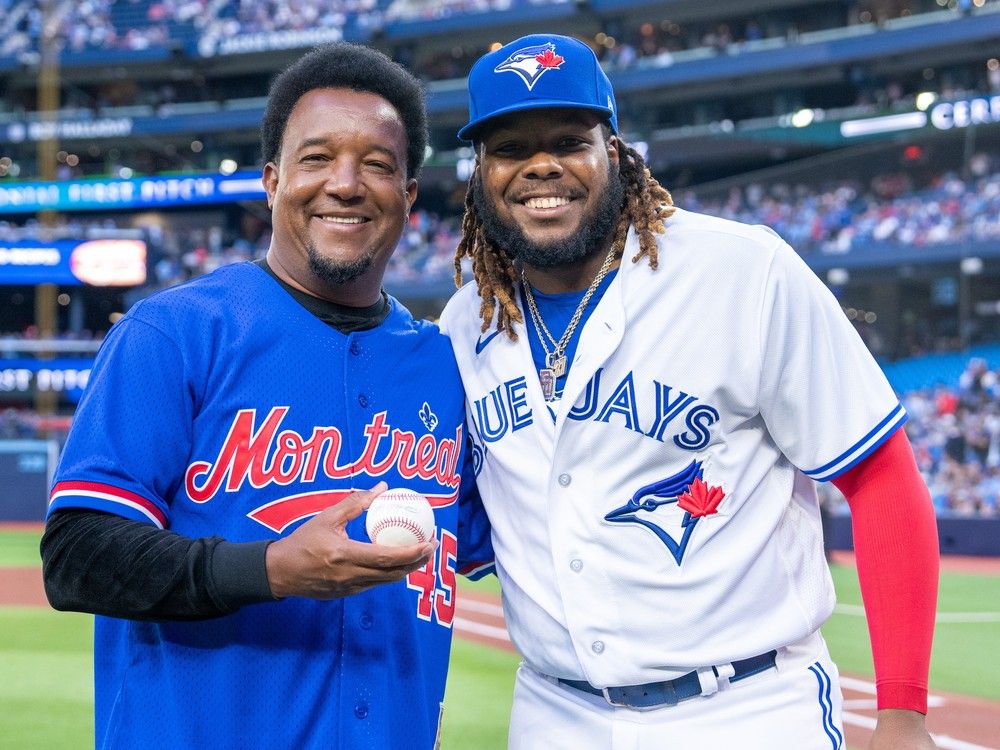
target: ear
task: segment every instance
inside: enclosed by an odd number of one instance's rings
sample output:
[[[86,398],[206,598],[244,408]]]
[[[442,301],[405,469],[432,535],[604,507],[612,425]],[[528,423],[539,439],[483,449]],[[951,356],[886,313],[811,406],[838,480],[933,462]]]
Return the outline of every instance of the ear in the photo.
[[[407,203],[407,206],[406,210],[408,214],[414,203],[417,196],[417,179],[412,178],[407,181],[405,189],[405,195]]]
[[[263,169],[262,181],[267,197],[267,204],[269,209],[273,207],[273,201],[278,185],[278,166],[273,162],[268,162]]]
[[[617,136],[611,135],[608,139],[606,145],[609,162],[618,165],[619,163],[619,149],[620,141]]]

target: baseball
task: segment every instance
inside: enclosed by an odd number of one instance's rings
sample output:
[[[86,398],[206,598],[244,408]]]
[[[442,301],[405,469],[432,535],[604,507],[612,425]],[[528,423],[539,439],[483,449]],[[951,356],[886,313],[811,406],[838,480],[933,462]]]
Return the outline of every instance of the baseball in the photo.
[[[426,542],[434,537],[435,529],[434,512],[429,502],[423,495],[408,489],[389,489],[377,496],[368,509],[366,519],[366,530],[373,543],[390,546],[403,546]]]

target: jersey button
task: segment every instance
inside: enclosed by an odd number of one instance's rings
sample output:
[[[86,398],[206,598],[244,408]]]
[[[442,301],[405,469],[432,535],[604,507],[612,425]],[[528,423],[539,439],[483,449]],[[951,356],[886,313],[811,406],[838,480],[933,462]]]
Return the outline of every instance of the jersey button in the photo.
[[[359,623],[361,628],[366,630],[371,628],[373,624],[374,620],[371,614],[366,612],[361,615],[359,619]]]
[[[573,559],[570,563],[570,567],[572,571],[576,572],[580,572],[583,568],[583,564],[582,560],[578,559]]]
[[[365,719],[369,712],[369,708],[367,702],[361,701],[355,706],[354,711],[355,716],[359,719]]]
[[[558,483],[563,487],[568,487],[572,480],[572,476],[566,473],[564,473],[558,476]]]
[[[356,341],[352,341],[349,346],[349,350],[352,355],[356,356],[360,354],[361,350],[360,344]]]
[[[596,654],[602,654],[605,649],[605,645],[603,641],[597,640],[592,643],[591,646],[592,651]]]
[[[361,407],[364,408],[368,407],[369,403],[368,397],[363,393],[358,395],[358,402]]]

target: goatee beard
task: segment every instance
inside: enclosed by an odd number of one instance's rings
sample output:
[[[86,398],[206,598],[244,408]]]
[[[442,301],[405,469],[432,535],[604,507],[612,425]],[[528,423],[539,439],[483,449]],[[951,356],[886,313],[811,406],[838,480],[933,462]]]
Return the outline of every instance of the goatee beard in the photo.
[[[353,281],[362,276],[371,268],[374,258],[374,251],[369,253],[349,263],[337,263],[319,253],[314,244],[310,242],[306,247],[309,268],[313,275],[330,285],[342,285]]]
[[[594,209],[582,218],[578,231],[573,235],[545,244],[536,243],[530,240],[516,223],[502,218],[486,196],[478,172],[473,183],[473,197],[475,210],[482,223],[485,236],[513,260],[541,269],[554,269],[574,264],[589,258],[604,247],[617,225],[623,204],[624,192],[616,165],[609,165],[607,187],[603,194],[597,197]]]

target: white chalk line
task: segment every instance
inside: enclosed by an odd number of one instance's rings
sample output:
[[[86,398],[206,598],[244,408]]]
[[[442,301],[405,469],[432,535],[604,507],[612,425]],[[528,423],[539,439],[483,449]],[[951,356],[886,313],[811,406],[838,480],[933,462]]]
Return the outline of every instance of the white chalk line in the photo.
[[[503,611],[500,605],[487,602],[463,598],[460,602],[459,608],[466,611],[487,614],[502,618]]]
[[[936,623],[967,623],[1000,622],[1000,612],[939,612],[936,616]],[[860,605],[842,604],[838,603],[833,610],[835,614],[864,617],[865,615],[864,608]]]
[[[505,628],[493,626],[475,622],[458,616],[456,616],[453,621],[454,627],[457,632],[468,633],[489,638],[503,642],[509,643],[509,637]]]

